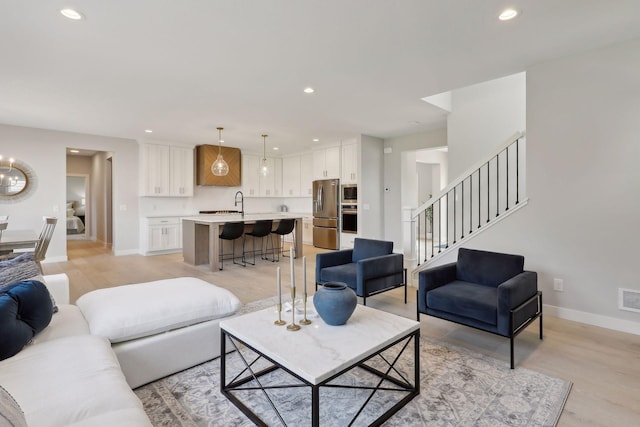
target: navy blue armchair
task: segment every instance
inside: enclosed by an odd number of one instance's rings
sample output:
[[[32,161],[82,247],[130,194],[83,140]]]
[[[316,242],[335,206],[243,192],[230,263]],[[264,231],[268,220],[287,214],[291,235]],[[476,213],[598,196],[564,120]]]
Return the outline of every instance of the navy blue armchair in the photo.
[[[540,339],[543,339],[542,324],[542,294],[537,288],[537,273],[523,270],[524,264],[523,256],[460,248],[458,254],[457,262],[424,270],[419,273],[419,283],[417,312],[418,320],[421,313],[451,321],[510,338],[510,347],[511,369],[514,369],[514,337],[536,319],[540,319],[539,331]]]
[[[363,298],[363,304],[366,305],[366,298],[373,295],[403,286],[405,290],[404,300],[406,305],[407,297],[406,270],[403,265],[403,255],[393,253],[393,242],[360,238],[355,238],[353,249],[342,250],[316,254],[316,291],[318,286],[328,282],[343,282],[355,291],[356,295]]]

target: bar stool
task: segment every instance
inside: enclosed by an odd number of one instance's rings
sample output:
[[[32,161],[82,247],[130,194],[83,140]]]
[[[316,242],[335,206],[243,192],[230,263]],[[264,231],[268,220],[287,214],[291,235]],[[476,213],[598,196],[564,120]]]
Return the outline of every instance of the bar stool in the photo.
[[[241,266],[246,267],[244,256],[244,222],[228,222],[223,225],[222,231],[219,236],[220,241],[220,257],[221,261],[219,270],[223,270],[224,253],[223,248],[223,244],[222,240],[232,241],[232,260],[234,264],[243,265]],[[240,263],[235,261],[235,239],[243,238],[242,262]]]
[[[294,251],[296,250],[295,245],[295,220],[290,218],[280,220],[277,229],[272,231],[271,234],[275,234],[280,236],[281,242],[280,246],[280,250],[278,250],[278,257],[277,261],[279,262],[280,258],[280,252],[282,252],[284,257],[288,256],[284,254],[284,236],[293,233],[293,239]],[[271,242],[274,255],[274,259],[271,261],[275,262],[275,251],[273,243],[273,236]]]
[[[255,256],[256,249],[255,248],[255,240],[260,237],[260,245],[261,259],[266,259],[263,248],[264,237],[269,236],[272,230],[272,220],[258,220],[254,225],[252,231],[248,232],[245,232],[245,236],[252,236],[253,246],[253,264],[245,260],[245,262],[255,266],[256,259]],[[243,254],[244,257],[244,251]]]

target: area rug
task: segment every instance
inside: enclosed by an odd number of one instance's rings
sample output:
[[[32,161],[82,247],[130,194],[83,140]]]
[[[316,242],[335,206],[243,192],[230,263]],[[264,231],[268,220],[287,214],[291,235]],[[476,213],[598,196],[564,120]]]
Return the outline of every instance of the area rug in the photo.
[[[384,426],[555,426],[571,389],[571,383],[523,368],[509,369],[508,363],[458,347],[422,337],[420,341],[420,365],[421,393],[387,421]],[[247,417],[220,393],[219,358],[135,389],[136,393],[143,403],[146,412],[154,426],[233,426],[246,427],[254,425]],[[367,391],[339,388],[333,388],[321,393],[321,425],[332,426],[347,425],[353,414],[368,395]],[[310,393],[307,388],[270,390],[270,397],[282,413],[287,425],[298,427],[310,424]],[[261,393],[255,391],[245,397],[252,409],[261,415],[268,425],[282,425]],[[360,416],[353,425],[358,426],[369,425],[376,413],[382,413],[393,401],[381,393],[372,403],[370,412]],[[354,369],[338,380],[342,384],[373,381],[363,369]],[[241,311],[248,312],[273,305],[273,300],[269,299],[245,305]],[[263,381],[274,382],[293,378],[279,370],[268,375]],[[229,361],[228,370],[238,369],[241,363],[237,357]],[[400,370],[413,368],[401,365]]]

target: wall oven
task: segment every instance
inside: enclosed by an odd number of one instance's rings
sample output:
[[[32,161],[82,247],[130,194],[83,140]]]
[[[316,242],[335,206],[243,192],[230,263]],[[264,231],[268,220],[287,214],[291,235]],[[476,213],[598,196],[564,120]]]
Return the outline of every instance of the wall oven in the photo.
[[[358,214],[357,205],[342,205],[341,216],[342,232],[346,233],[350,233],[357,234],[357,218]]]
[[[357,192],[358,194],[357,184],[345,184],[341,186],[341,200],[343,205],[357,205]]]

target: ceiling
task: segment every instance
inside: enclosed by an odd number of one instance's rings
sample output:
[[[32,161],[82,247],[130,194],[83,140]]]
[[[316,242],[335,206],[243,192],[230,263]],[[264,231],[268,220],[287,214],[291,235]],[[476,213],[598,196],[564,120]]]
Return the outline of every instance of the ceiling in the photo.
[[[362,133],[385,138],[443,127],[445,113],[420,98],[526,70],[532,64],[640,37],[640,0],[481,0],[267,0],[133,0],[0,0],[0,53],[0,123],[134,139],[149,138],[197,144],[217,144],[217,126],[223,126],[224,144],[258,152],[263,148],[261,134],[268,133],[267,150],[277,145],[283,155],[311,148],[313,137],[328,143]],[[87,17],[81,21],[70,21],[58,12],[65,7],[74,7]],[[521,14],[511,21],[501,22],[496,17],[507,6],[515,7]],[[316,89],[314,94],[302,93],[307,85]]]

